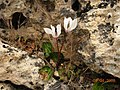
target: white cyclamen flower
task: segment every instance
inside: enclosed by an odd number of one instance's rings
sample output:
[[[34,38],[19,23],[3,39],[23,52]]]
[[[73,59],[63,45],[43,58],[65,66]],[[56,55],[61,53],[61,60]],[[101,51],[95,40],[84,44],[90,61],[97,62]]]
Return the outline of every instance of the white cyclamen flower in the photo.
[[[77,19],[72,20],[72,18],[71,17],[67,18],[65,16],[64,21],[64,27],[66,32],[69,32],[76,28],[77,24]]]
[[[49,28],[44,28],[44,30],[47,34],[51,34],[54,38],[57,38],[61,33],[61,24],[59,24],[56,26],[56,30],[55,27],[51,25],[51,29]]]

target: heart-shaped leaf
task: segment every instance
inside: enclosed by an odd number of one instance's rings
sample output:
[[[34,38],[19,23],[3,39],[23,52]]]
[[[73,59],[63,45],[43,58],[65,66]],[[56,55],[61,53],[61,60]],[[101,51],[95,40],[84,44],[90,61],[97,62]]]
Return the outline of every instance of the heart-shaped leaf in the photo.
[[[39,68],[39,72],[41,79],[43,79],[45,81],[46,81],[50,80],[53,74],[53,71],[49,66],[46,66],[42,67],[40,70]]]
[[[53,48],[51,43],[49,42],[43,42],[42,47],[44,54],[46,58],[50,56],[50,53],[52,53],[52,48]]]
[[[60,62],[63,62],[64,58],[64,55],[61,53],[57,52],[53,52],[50,54],[50,58],[55,62],[59,62],[58,61],[59,58]]]

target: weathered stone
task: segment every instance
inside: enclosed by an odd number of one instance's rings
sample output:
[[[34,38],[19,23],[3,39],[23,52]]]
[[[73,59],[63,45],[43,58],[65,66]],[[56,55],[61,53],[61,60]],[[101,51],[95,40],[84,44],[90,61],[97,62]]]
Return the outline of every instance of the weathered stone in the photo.
[[[120,53],[119,55],[120,49],[120,29],[118,28],[120,28],[119,24],[120,26],[119,20],[120,16],[119,12],[120,8],[120,3],[119,3],[112,8],[109,6],[106,8],[102,8],[93,9],[88,12],[87,13],[86,19],[83,19],[79,24],[82,29],[87,29],[90,33],[90,38],[88,44],[85,46],[84,46],[83,50],[78,50],[78,52],[82,54],[85,58],[84,62],[92,69],[96,71],[99,71],[101,69],[108,73],[109,73],[117,77],[120,77],[120,63],[119,65],[120,57]]]
[[[31,88],[35,88],[33,87],[37,85],[35,84],[40,84],[40,85],[44,83],[40,80],[38,72],[39,68],[44,65],[43,61],[39,58],[29,57],[26,52],[20,50],[9,46],[0,42],[0,71],[1,69],[0,74],[0,80],[3,81],[8,80],[18,85],[22,85],[23,84],[28,87]],[[36,63],[38,64],[36,67]]]

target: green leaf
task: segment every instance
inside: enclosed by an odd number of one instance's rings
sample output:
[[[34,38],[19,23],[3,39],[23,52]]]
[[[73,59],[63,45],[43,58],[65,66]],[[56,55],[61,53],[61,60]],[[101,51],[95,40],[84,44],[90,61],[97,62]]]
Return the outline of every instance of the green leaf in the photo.
[[[59,60],[62,62],[63,59],[64,61],[64,55],[61,53],[56,52],[52,52],[50,55],[50,58],[55,62],[59,61],[58,60],[58,58],[59,56]]]
[[[45,81],[46,81],[50,80],[53,74],[53,70],[48,66],[46,66],[42,67],[40,70],[39,68],[39,74],[44,78],[41,78]]]
[[[49,42],[43,42],[42,47],[44,54],[46,58],[50,56],[50,53],[52,53],[52,48],[53,48],[51,43]]]
[[[105,86],[101,86],[103,85],[99,82],[95,82],[97,83],[94,83],[92,90],[105,90],[104,87]]]

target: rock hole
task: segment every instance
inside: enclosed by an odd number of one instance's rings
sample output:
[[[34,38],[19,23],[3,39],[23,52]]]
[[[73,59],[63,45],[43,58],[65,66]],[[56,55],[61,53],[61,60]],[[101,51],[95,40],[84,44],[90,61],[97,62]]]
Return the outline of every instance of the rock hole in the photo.
[[[80,9],[81,5],[78,0],[73,0],[72,4],[72,8],[74,11],[78,11]]]
[[[115,5],[116,5],[118,1],[116,0],[111,0],[111,2],[110,7],[113,8],[114,6]]]
[[[6,0],[6,3],[8,3],[8,0]]]
[[[3,45],[3,48],[7,48],[8,46]]]
[[[34,85],[33,82],[29,82],[29,84]]]
[[[68,2],[68,0],[63,0],[66,2]]]
[[[13,60],[14,59],[10,59],[9,62],[12,62]]]
[[[4,89],[3,85],[1,88],[2,89]]]
[[[103,3],[105,2],[101,3],[98,5],[98,8],[106,8],[108,5],[108,3]]]
[[[1,4],[0,5],[0,10],[3,9],[5,9],[6,5],[3,3]]]
[[[115,27],[118,28],[118,26]]]
[[[15,27],[13,28],[17,30],[18,29],[22,26],[25,25],[27,18],[20,12],[15,12],[12,16],[12,26]]]
[[[2,33],[6,33],[6,30],[2,30]]]
[[[108,15],[108,19],[111,18],[111,15]]]

